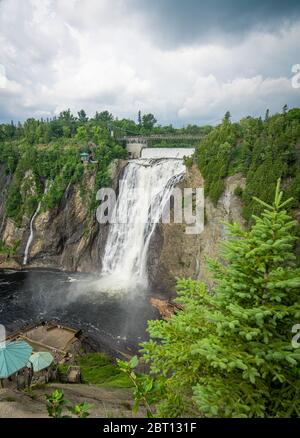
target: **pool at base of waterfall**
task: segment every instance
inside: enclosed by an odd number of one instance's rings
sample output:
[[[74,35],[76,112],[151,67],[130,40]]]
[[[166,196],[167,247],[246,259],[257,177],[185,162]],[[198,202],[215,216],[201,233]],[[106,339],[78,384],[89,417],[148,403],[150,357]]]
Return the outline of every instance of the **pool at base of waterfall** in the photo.
[[[8,331],[21,329],[24,325],[44,320],[56,320],[80,329],[94,340],[102,349],[121,350],[128,349],[135,350],[140,342],[146,338],[147,321],[159,317],[158,312],[150,305],[148,286],[148,249],[157,224],[170,205],[170,198],[174,188],[185,175],[186,169],[182,159],[142,159],[128,161],[123,177],[120,183],[118,199],[113,208],[108,235],[102,261],[101,275],[75,274],[46,270],[0,271],[0,324],[5,325]],[[34,235],[34,222],[40,208],[40,203],[30,222],[30,233],[24,256],[25,265]]]
[[[75,273],[37,269],[20,271],[8,270],[0,270],[0,324],[4,325],[8,333],[20,329],[29,324],[45,321],[54,320],[82,330],[92,341],[95,348],[107,351],[135,351],[139,343],[146,338],[146,332],[147,320],[158,318],[158,312],[150,305],[148,292],[144,290],[128,290],[124,293],[101,289],[101,282],[98,277],[89,274]]]

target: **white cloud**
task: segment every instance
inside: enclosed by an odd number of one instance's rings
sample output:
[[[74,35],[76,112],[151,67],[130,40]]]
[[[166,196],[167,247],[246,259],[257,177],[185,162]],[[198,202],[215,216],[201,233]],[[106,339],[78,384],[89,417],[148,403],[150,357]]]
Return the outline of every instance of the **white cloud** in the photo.
[[[36,0],[5,0],[0,3],[0,62],[5,68],[8,86],[0,90],[0,119],[20,119],[31,116],[43,116],[52,115],[68,107],[75,111],[84,108],[91,114],[98,110],[108,109],[120,117],[135,117],[138,110],[153,112],[161,122],[187,123],[191,121],[212,122],[219,120],[228,108],[236,119],[248,114],[262,114],[267,107],[272,111],[280,110],[286,102],[291,106],[299,103],[299,91],[291,87],[291,66],[299,62],[297,58],[300,35],[300,24],[275,34],[253,33],[233,47],[219,45],[197,45],[169,50],[159,47],[144,29],[144,16],[129,8],[126,0],[114,0],[114,7],[109,0]]]
[[[5,88],[6,86],[7,80],[5,72],[5,69],[3,65],[0,65],[0,88]]]
[[[283,98],[287,97],[291,90],[291,83],[290,79],[284,78],[263,78],[261,75],[249,78],[237,78],[230,81],[224,82],[218,80],[212,75],[197,79],[191,94],[185,101],[182,107],[178,112],[179,118],[187,119],[192,119],[196,113],[200,118],[213,118],[215,114],[223,115],[229,108],[232,114],[242,116],[244,114],[260,113],[261,114],[272,104],[273,108],[281,109],[285,101]],[[244,108],[248,108],[248,112],[244,113]]]

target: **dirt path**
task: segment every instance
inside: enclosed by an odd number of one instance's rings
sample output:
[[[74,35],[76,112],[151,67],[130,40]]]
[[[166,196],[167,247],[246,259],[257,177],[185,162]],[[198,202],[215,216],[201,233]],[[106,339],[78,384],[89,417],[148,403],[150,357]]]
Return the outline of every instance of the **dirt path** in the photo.
[[[131,408],[132,404],[132,399],[130,390],[125,389],[105,388],[94,385],[76,384],[58,384],[49,384],[43,387],[33,389],[31,394],[13,389],[8,388],[0,389],[0,418],[39,418],[48,416],[46,408],[45,395],[51,393],[54,389],[59,388],[64,390],[65,398],[73,405],[86,401],[94,406],[91,409],[91,417],[112,418],[116,417],[131,418],[132,416]],[[137,415],[142,417],[142,412]]]

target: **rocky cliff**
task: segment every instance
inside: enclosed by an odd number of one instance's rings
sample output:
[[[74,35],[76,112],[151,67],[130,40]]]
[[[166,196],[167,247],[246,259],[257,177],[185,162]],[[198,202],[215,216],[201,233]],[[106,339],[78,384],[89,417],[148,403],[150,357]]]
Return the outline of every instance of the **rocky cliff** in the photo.
[[[51,210],[40,210],[33,223],[34,234],[28,255],[28,268],[43,267],[72,271],[101,272],[101,256],[104,248],[108,230],[108,225],[99,225],[94,216],[89,210],[89,202],[87,202],[87,193],[91,193],[95,184],[95,175],[86,167],[81,184],[69,185],[57,207]],[[235,188],[239,186],[244,187],[244,179],[238,174],[226,179],[226,190],[216,207],[206,198],[205,207],[205,224],[204,231],[198,235],[191,235],[185,234],[185,224],[160,224],[151,242],[149,252],[149,271],[153,290],[160,291],[165,294],[174,292],[175,278],[182,276],[210,280],[205,266],[205,256],[217,256],[220,240],[225,239],[225,229],[223,221],[237,221],[242,222],[240,200],[234,193]],[[5,217],[5,201],[10,182],[10,178],[1,173],[0,182],[0,238],[5,249],[0,256],[0,267],[10,267],[21,268],[26,244],[30,231],[30,218],[25,215],[22,219],[21,225],[17,226],[11,219]],[[203,179],[196,165],[192,165],[188,170],[185,178],[180,187],[203,187]],[[118,181],[127,162],[121,160],[112,162],[110,170],[114,188],[117,189]],[[24,181],[24,186],[34,191],[34,184],[29,182],[32,176],[28,173]]]
[[[218,254],[220,241],[226,238],[226,228],[223,222],[238,222],[244,225],[244,220],[241,214],[241,199],[233,193],[237,187],[245,187],[245,180],[240,173],[226,179],[225,192],[218,202],[216,206],[207,198],[205,200],[205,214],[204,229],[201,234],[191,235],[185,234],[185,224],[168,224],[160,225],[151,246],[150,257],[149,263],[151,267],[150,272],[153,285],[156,290],[163,292],[168,291],[172,294],[174,291],[176,277],[188,277],[205,280],[209,285],[211,281],[205,262],[205,257],[216,257]],[[187,169],[186,177],[181,186],[193,188],[203,187],[203,179],[197,166],[193,165],[192,167]]]
[[[33,226],[34,232],[32,242],[29,249],[27,266],[31,268],[44,267],[72,271],[99,272],[101,268],[101,254],[105,244],[108,227],[97,222],[94,213],[89,210],[89,197],[93,192],[95,184],[95,174],[87,166],[80,184],[69,184],[59,204],[54,209],[48,210],[41,209],[35,218]],[[20,226],[5,216],[5,207],[6,195],[9,184],[9,178],[2,175],[0,182],[0,190],[2,194],[0,200],[0,219],[2,226],[0,237],[3,249],[0,255],[0,268],[22,268],[24,254],[30,231],[30,217],[23,216]],[[122,159],[112,163],[110,169],[110,175],[115,185],[126,162]],[[27,173],[24,183],[29,182],[31,176]],[[34,185],[27,184],[34,190]]]

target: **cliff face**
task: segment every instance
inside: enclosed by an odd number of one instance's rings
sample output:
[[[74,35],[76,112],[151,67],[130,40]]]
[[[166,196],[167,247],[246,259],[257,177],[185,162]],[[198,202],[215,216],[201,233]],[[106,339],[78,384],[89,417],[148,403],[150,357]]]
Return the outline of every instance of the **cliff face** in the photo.
[[[226,238],[226,229],[223,222],[237,222],[245,224],[241,214],[241,201],[234,193],[235,188],[239,186],[243,188],[245,184],[245,179],[239,174],[226,178],[226,187],[223,195],[216,206],[207,198],[205,200],[205,223],[203,232],[201,234],[189,235],[185,233],[185,226],[182,224],[166,224],[160,225],[150,248],[150,258],[149,263],[151,267],[150,271],[153,287],[157,290],[163,292],[168,292],[172,295],[175,290],[176,277],[189,277],[204,280],[211,285],[211,281],[205,262],[205,257],[217,257],[219,251],[220,241]],[[204,182],[199,170],[195,164],[191,168],[187,169],[187,174],[182,186],[192,188],[203,187]]]
[[[89,203],[82,191],[82,185],[86,192],[92,192],[95,182],[95,176],[87,167],[80,185],[69,185],[66,190],[62,199],[57,207],[51,210],[40,210],[35,219],[33,226],[34,232],[28,255],[28,267],[44,267],[71,271],[94,272],[101,272],[101,260],[106,240],[108,229],[108,225],[100,225],[88,208]],[[205,264],[205,256],[217,256],[220,240],[225,238],[225,228],[221,221],[234,221],[243,222],[241,215],[241,203],[239,198],[233,194],[237,186],[244,187],[244,180],[239,174],[226,179],[226,190],[216,207],[206,198],[205,203],[205,224],[204,231],[198,235],[191,235],[185,234],[185,224],[160,224],[152,238],[149,250],[149,269],[151,285],[153,290],[160,291],[165,295],[174,293],[175,278],[185,276],[209,281],[209,276]],[[1,228],[0,238],[4,247],[16,248],[14,252],[10,254],[3,252],[0,256],[0,267],[22,267],[23,258],[30,231],[30,217],[24,216],[19,227],[5,216],[5,201],[10,182],[10,178],[1,173],[0,182],[0,222]],[[203,187],[203,179],[196,165],[189,168],[181,187]],[[110,174],[113,182],[113,186],[117,191],[118,181],[127,162],[119,160],[112,163],[110,167]],[[35,190],[33,182],[30,183],[32,176],[28,172],[24,182],[24,190]]]
[[[101,268],[101,256],[105,243],[108,229],[107,225],[101,225],[95,220],[95,215],[89,211],[89,203],[87,197],[82,191],[83,186],[86,193],[92,192],[95,184],[95,175],[86,167],[81,185],[69,185],[66,190],[58,206],[54,209],[38,212],[33,225],[34,232],[32,242],[29,249],[27,267],[44,267],[72,271],[99,272]],[[17,248],[13,253],[3,252],[0,256],[0,268],[12,267],[17,268],[22,267],[24,254],[30,231],[30,218],[24,216],[19,227],[10,219],[5,217],[5,209],[6,193],[9,186],[9,178],[2,175],[0,182],[0,190],[2,194],[0,201],[0,221],[3,223],[0,238],[5,248]],[[110,175],[115,183],[127,161],[120,160],[111,164]],[[28,174],[25,179],[29,180],[32,176]],[[31,190],[35,190],[34,186],[30,184]]]

